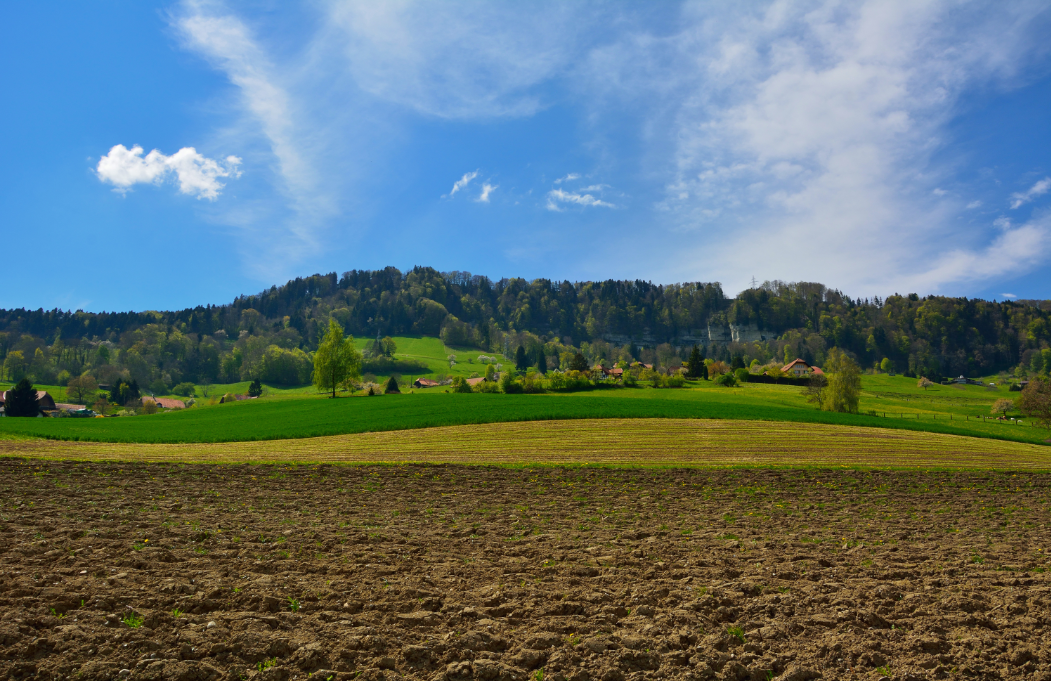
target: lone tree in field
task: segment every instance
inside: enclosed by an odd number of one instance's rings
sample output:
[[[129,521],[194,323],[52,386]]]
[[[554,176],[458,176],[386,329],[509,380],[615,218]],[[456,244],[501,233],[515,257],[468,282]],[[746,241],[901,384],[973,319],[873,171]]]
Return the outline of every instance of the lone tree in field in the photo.
[[[1015,406],[1015,404],[1013,400],[1005,398],[1000,398],[995,401],[991,408],[991,413],[1003,416]]]
[[[392,375],[388,380],[383,394],[400,394],[399,386],[396,378]]]
[[[22,378],[12,390],[8,391],[5,404],[5,412],[8,417],[36,417],[39,413],[39,406],[37,400],[37,392],[28,378]]]
[[[336,389],[351,379],[359,377],[362,363],[361,354],[355,350],[352,337],[344,337],[343,328],[334,319],[330,319],[329,327],[314,357],[313,384],[321,391],[331,391],[333,399],[335,397]]]
[[[1033,379],[1023,390],[1016,403],[1017,408],[1026,416],[1034,419],[1043,427],[1051,430],[1051,381],[1042,379]]]
[[[861,388],[861,374],[859,366],[853,359],[837,348],[833,348],[829,353],[825,371],[827,375],[827,385],[821,393],[821,409],[827,411],[858,413],[858,407]]]
[[[85,375],[72,378],[68,381],[67,388],[67,394],[68,398],[77,403],[83,404],[93,397],[98,388],[97,383],[92,375],[85,374]]]
[[[926,391],[928,388],[933,386],[934,384],[932,381],[925,377],[921,377],[917,383],[917,387],[924,389]]]
[[[262,395],[262,388],[260,380],[257,378],[251,382],[247,392],[248,396],[253,397],[258,397]]]

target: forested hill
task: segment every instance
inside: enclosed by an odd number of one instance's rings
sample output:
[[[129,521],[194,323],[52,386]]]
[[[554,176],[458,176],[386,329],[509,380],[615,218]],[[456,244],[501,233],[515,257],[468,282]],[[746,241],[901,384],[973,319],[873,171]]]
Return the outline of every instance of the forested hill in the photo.
[[[257,347],[275,346],[308,354],[316,347],[321,328],[334,316],[354,336],[399,335],[441,335],[451,346],[475,346],[498,352],[514,344],[586,345],[593,357],[611,353],[628,338],[641,345],[683,346],[712,326],[758,326],[766,339],[736,348],[711,348],[715,353],[735,352],[765,361],[798,356],[820,363],[827,349],[836,346],[853,352],[864,367],[888,358],[898,370],[942,375],[987,374],[1038,362],[1051,337],[1051,301],[993,302],[975,299],[892,295],[885,299],[857,300],[820,284],[769,282],[728,299],[718,283],[653,284],[641,281],[579,282],[513,279],[494,280],[464,272],[443,273],[422,266],[405,273],[392,268],[309,276],[222,305],[163,312],[97,313],[35,310],[0,310],[0,359],[17,349],[25,359],[62,352],[80,357],[92,366],[90,354],[103,346],[122,351],[137,350],[146,365],[152,364],[179,378],[198,381],[221,380],[224,357],[253,338]],[[203,353],[207,345],[209,361],[185,359]]]

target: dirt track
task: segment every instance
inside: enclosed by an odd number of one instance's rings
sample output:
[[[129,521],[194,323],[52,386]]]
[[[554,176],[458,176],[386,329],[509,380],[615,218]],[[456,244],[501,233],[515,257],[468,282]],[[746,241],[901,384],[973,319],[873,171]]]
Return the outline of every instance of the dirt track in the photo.
[[[361,467],[227,466],[42,462],[0,459],[0,678],[95,679],[381,678],[476,679],[729,679],[956,678],[1051,679],[1051,583],[1045,574],[1051,477],[1038,474],[732,470],[509,469],[443,466]]]

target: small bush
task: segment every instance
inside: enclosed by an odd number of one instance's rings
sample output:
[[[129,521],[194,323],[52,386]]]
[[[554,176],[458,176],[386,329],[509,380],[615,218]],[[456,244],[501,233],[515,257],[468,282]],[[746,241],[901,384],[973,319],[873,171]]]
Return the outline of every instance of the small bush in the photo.
[[[172,390],[172,394],[180,396],[192,397],[196,395],[196,386],[191,382],[184,382],[176,385]]]
[[[718,385],[726,387],[737,387],[737,381],[733,373],[724,373],[715,378],[714,382]]]

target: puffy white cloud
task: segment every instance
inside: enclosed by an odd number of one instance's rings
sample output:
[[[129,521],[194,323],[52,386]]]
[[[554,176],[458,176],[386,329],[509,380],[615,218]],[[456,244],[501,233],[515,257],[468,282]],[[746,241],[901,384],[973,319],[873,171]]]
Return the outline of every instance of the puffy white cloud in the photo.
[[[95,172],[101,181],[115,185],[115,191],[126,193],[135,184],[159,184],[172,173],[176,176],[180,191],[185,194],[215,201],[225,185],[217,178],[240,177],[241,158],[229,156],[221,162],[203,156],[192,147],[183,148],[169,157],[155,149],[144,157],[144,149],[138,144],[129,149],[119,143],[110,149],[108,154],[101,157]]]
[[[1016,209],[1051,190],[1051,177],[1047,177],[1037,182],[1026,192],[1012,194],[1011,209]]]
[[[482,202],[489,203],[489,197],[491,193],[497,189],[500,185],[492,185],[486,182],[482,185],[482,190],[479,196],[476,200],[478,202]]]
[[[478,177],[480,171],[475,171],[465,173],[460,179],[456,181],[448,194],[443,196],[443,198],[450,197],[454,195],[461,190],[465,189],[471,181]]]
[[[557,188],[548,192],[546,206],[548,210],[559,212],[563,210],[562,204],[574,204],[586,207],[598,207],[617,208],[614,204],[604,201],[586,193],[569,192]]]
[[[578,173],[570,173],[565,176],[554,180],[554,184],[560,184],[564,182],[568,182],[576,180],[581,178],[581,175]]]

